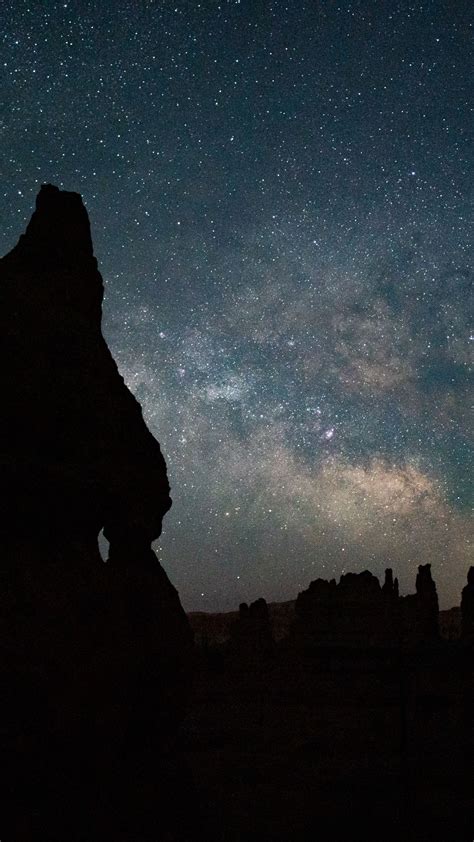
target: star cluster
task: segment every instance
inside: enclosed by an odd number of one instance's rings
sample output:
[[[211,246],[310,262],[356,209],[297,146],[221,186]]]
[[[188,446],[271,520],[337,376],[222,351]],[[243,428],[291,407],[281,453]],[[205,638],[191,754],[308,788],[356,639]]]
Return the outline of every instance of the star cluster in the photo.
[[[457,604],[469,561],[469,430],[467,400],[473,337],[468,194],[472,164],[468,133],[470,5],[463,2],[284,2],[280,0],[133,0],[5,1],[1,67],[3,99],[0,122],[3,189],[0,199],[2,253],[12,248],[30,215],[38,185],[47,181],[82,193],[90,215],[95,249],[105,283],[104,332],[124,378],[143,406],[144,415],[167,457],[174,504],[166,519],[158,553],[188,608],[211,610],[235,607],[243,598],[289,599],[316,577],[367,568],[379,575],[391,564],[405,591],[413,589],[417,563],[431,562],[443,605]]]

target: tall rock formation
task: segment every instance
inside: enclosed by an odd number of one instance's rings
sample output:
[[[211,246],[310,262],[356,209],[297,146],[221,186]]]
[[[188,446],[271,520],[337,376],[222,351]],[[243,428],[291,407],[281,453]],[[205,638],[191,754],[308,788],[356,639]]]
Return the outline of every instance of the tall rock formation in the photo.
[[[431,574],[431,564],[419,565],[416,580],[416,594],[418,602],[417,612],[419,625],[422,632],[423,639],[428,640],[437,638],[439,634],[439,605],[436,586]]]
[[[101,333],[102,280],[93,253],[88,217],[79,194],[63,192],[50,185],[41,188],[31,222],[15,248],[0,262],[0,322],[3,410],[0,420],[3,475],[9,479],[9,523],[20,517],[22,536],[27,532],[41,533],[53,527],[68,534],[77,521],[83,526],[85,517],[93,530],[104,526],[113,553],[132,543],[147,546],[160,535],[162,517],[171,504],[165,464],[159,446],[143,422],[140,406],[124,384]]]
[[[467,576],[467,585],[462,589],[461,610],[462,619],[461,632],[462,638],[474,643],[474,566],[470,566]]]
[[[0,261],[0,319],[2,412],[0,418],[1,499],[0,522],[0,771],[0,837],[11,840],[128,840],[181,838],[175,821],[180,790],[173,742],[186,702],[192,639],[178,596],[150,547],[171,504],[165,463],[158,444],[145,425],[140,406],[124,384],[101,333],[102,280],[93,251],[88,217],[80,196],[46,185],[41,188],[31,221],[15,248]],[[101,561],[97,540],[101,528],[111,544],[107,565]]]

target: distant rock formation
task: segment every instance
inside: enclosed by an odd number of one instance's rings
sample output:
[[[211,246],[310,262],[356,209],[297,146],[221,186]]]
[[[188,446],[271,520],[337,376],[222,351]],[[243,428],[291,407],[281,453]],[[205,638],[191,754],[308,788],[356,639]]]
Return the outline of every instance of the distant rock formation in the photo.
[[[171,504],[165,463],[158,444],[145,425],[139,404],[124,384],[101,333],[102,280],[93,253],[88,217],[80,196],[48,185],[41,188],[31,221],[16,247],[0,261],[0,319],[2,411],[0,418],[1,497],[0,526],[0,754],[1,758],[0,837],[11,840],[133,840],[167,838],[180,791],[172,745],[187,702],[192,636],[178,597],[150,546],[160,534],[162,519]],[[99,555],[97,537],[101,528],[111,545],[106,565]]]
[[[339,582],[320,579],[311,582],[308,589],[299,594],[295,604],[296,617],[291,630],[291,638],[295,643],[326,646],[359,647],[413,645],[437,639],[439,635],[438,623],[439,609],[436,587],[431,575],[430,564],[419,566],[416,582],[416,594],[400,597],[398,582],[391,569],[387,569],[382,587],[376,577],[368,571],[342,575]]]
[[[389,598],[398,598],[399,594],[399,587],[398,578],[393,579],[393,572],[391,568],[387,568],[385,571],[384,585],[383,583],[382,589],[383,593]]]
[[[203,647],[200,653],[193,709],[183,728],[197,779],[208,802],[219,806],[222,837],[243,840],[357,840],[467,842],[473,838],[474,792],[472,785],[474,686],[471,644],[439,638],[433,617],[437,599],[429,567],[422,566],[417,576],[417,593],[401,599],[392,572],[387,569],[383,586],[368,572],[344,575],[339,582],[316,580],[297,597],[292,633],[275,644],[271,659],[259,656],[273,607],[258,599],[253,605],[242,604],[227,645]],[[473,580],[472,570],[462,600],[468,616]],[[218,632],[224,630],[221,614]]]
[[[452,641],[458,641],[461,637],[461,606],[454,606],[452,608],[440,611],[439,616],[439,626],[440,636],[443,640]]]
[[[241,603],[239,607],[239,618],[230,628],[230,651],[234,658],[241,659],[248,665],[259,662],[273,652],[274,644],[268,606],[265,599],[261,598],[250,604]]]
[[[381,588],[378,579],[368,571],[357,574],[349,573],[341,576],[338,585],[334,579],[329,581],[319,579],[310,583],[309,588],[298,595],[295,606],[296,617],[291,635],[296,643],[326,646],[355,647],[397,645],[399,640],[398,582],[393,580],[392,570],[386,570],[384,586]]]
[[[463,639],[474,643],[474,566],[471,566],[468,572],[467,579],[467,584],[463,589],[461,603],[461,613],[462,617],[461,626],[461,635]]]
[[[439,635],[439,605],[435,582],[432,578],[430,564],[419,565],[416,581],[416,593],[401,598],[401,610],[402,630],[404,642],[409,644],[424,643],[438,639]]]

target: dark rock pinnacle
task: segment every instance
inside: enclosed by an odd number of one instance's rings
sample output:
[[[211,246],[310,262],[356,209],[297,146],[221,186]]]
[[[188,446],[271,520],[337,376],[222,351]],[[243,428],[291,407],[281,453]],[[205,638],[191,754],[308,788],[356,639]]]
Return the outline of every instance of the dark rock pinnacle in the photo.
[[[93,254],[88,217],[80,196],[46,185],[40,191],[32,219],[16,247],[0,261],[0,319],[2,386],[5,409],[0,419],[2,464],[12,482],[7,522],[2,524],[9,531],[18,520],[18,530],[69,529],[72,522],[88,522],[97,533],[102,526],[111,543],[111,553],[123,554],[123,547],[130,542],[147,546],[160,535],[162,518],[171,504],[165,463],[159,446],[144,424],[140,407],[123,382],[101,333],[102,280]]]
[[[88,215],[79,195],[43,185],[30,223],[16,246],[0,262],[0,379],[3,402],[0,417],[1,507],[0,514],[0,716],[0,837],[12,840],[165,839],[179,788],[176,770],[170,772],[173,741],[186,705],[192,638],[178,595],[150,547],[161,533],[162,519],[171,504],[165,463],[158,443],[145,425],[140,407],[121,377],[101,332],[102,280],[93,251]],[[111,545],[106,565],[99,555],[97,537],[102,528]]]

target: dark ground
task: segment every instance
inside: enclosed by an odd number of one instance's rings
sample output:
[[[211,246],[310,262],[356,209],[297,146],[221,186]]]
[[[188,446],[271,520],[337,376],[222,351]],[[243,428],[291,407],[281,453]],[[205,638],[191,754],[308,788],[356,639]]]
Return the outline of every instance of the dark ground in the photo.
[[[265,661],[241,663],[222,647],[199,653],[192,706],[182,731],[182,744],[202,803],[218,839],[235,840],[350,840],[354,842],[366,840],[465,842],[473,839],[472,764],[472,652],[460,645],[442,643],[402,653],[395,651],[321,650],[296,654],[284,643]]]

